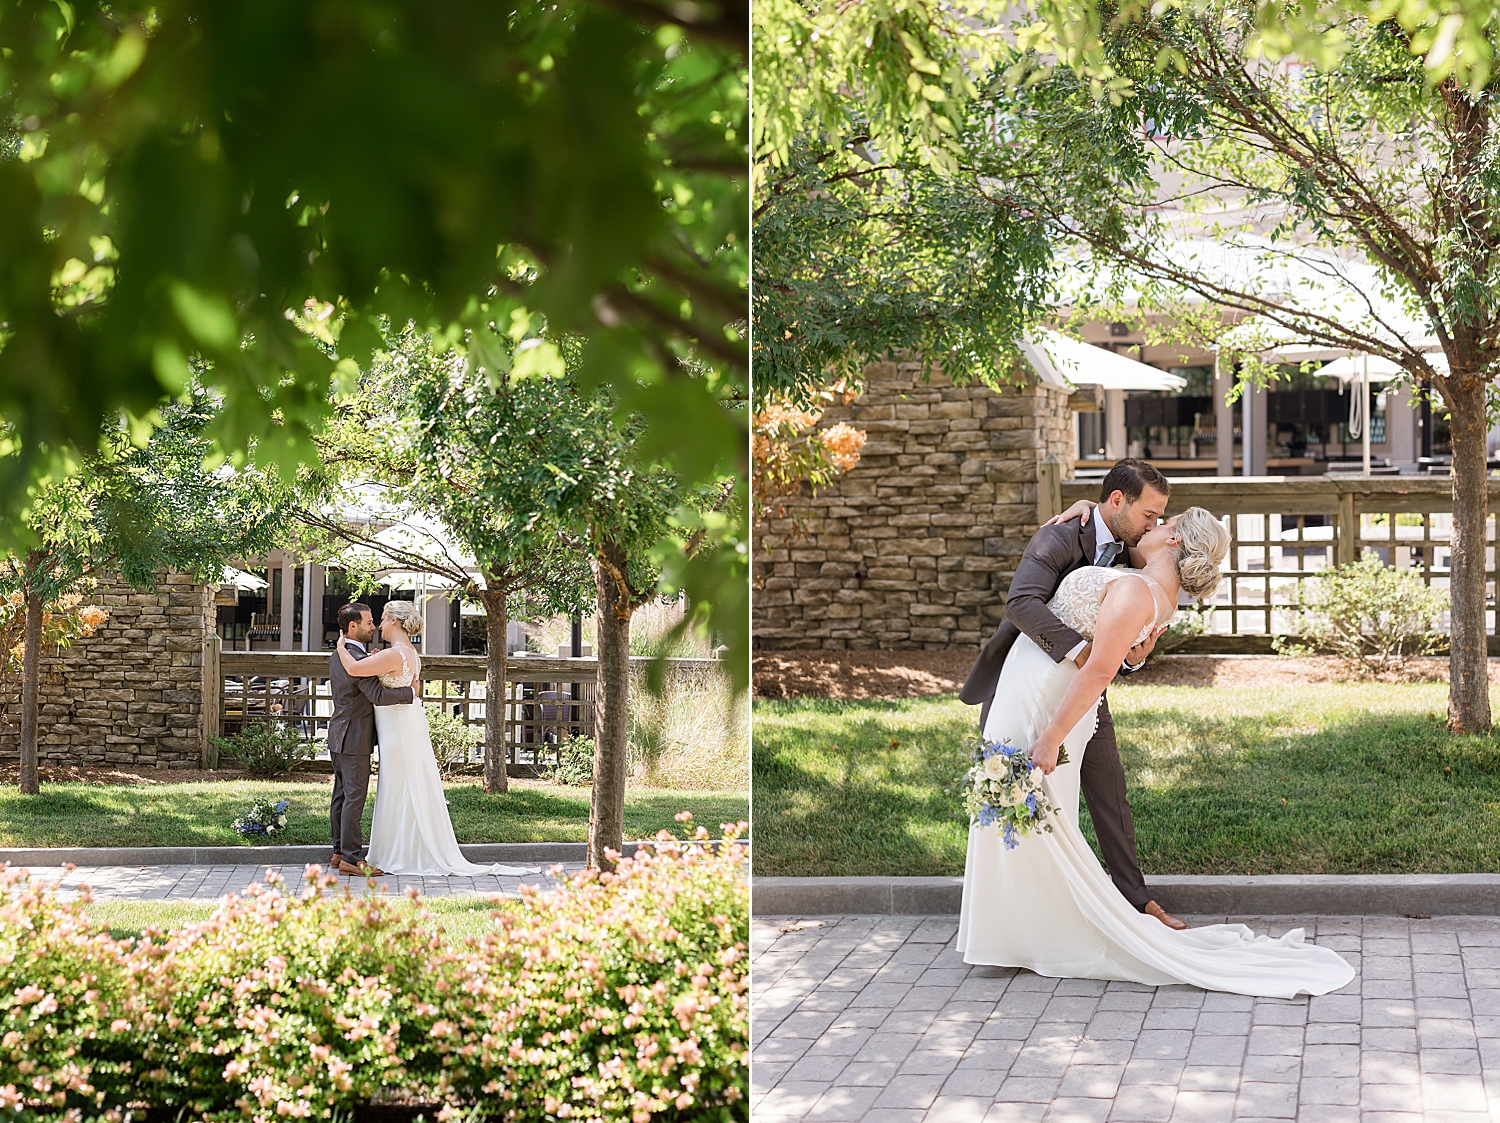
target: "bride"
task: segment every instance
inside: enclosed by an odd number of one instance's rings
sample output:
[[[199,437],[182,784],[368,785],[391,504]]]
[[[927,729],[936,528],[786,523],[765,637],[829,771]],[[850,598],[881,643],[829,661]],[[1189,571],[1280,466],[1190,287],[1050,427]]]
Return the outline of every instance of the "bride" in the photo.
[[[411,875],[480,875],[536,873],[536,868],[472,863],[465,859],[455,838],[430,737],[427,715],[419,687],[421,662],[410,639],[422,632],[422,619],[413,603],[399,600],[386,603],[380,627],[381,636],[390,646],[361,660],[353,658],[342,635],[338,642],[339,657],[347,673],[355,677],[378,676],[384,685],[394,688],[411,685],[415,696],[410,704],[374,707],[379,749],[379,777],[367,860],[380,873]]]
[[[1177,931],[1134,909],[1114,886],[1078,827],[1079,766],[1094,731],[1099,700],[1130,648],[1167,622],[1175,612],[1179,590],[1203,600],[1214,591],[1229,543],[1228,530],[1205,509],[1193,506],[1145,534],[1131,554],[1135,569],[1085,565],[1064,577],[1048,607],[1061,620],[1093,644],[1082,670],[1068,658],[1056,663],[1023,633],[1005,661],[983,733],[986,741],[1028,747],[1054,811],[1051,833],[1034,832],[1008,851],[996,826],[971,825],[957,945],[967,963],[1027,968],[1044,976],[1133,981],[1147,985],[1188,984],[1206,989],[1269,997],[1324,994],[1348,984],[1355,972],[1335,951],[1306,943],[1301,928],[1276,939],[1255,936],[1246,926],[1224,924]]]

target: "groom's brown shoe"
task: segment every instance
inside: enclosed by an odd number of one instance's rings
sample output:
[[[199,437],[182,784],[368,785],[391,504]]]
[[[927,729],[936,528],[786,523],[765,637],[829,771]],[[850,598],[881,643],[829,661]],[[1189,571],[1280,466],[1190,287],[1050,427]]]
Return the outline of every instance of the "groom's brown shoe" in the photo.
[[[357,865],[340,858],[338,865],[339,871],[349,876],[356,876],[373,877],[384,876],[384,872],[366,862],[361,862]]]
[[[1180,919],[1167,913],[1156,901],[1152,900],[1147,902],[1143,909],[1144,913],[1158,920],[1173,930],[1187,930],[1190,926]]]

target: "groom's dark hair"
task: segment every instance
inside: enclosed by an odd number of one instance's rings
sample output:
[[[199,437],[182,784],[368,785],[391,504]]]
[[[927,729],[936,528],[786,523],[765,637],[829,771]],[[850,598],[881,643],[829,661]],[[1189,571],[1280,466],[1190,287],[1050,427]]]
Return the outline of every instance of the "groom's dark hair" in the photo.
[[[353,602],[341,606],[337,615],[337,624],[340,635],[347,635],[349,626],[361,620],[364,614],[371,611],[369,606],[359,602]]]
[[[1170,491],[1170,485],[1165,476],[1155,467],[1146,461],[1135,458],[1125,458],[1116,462],[1102,481],[1099,502],[1106,502],[1114,491],[1122,491],[1127,504],[1134,503],[1148,486],[1166,497]]]

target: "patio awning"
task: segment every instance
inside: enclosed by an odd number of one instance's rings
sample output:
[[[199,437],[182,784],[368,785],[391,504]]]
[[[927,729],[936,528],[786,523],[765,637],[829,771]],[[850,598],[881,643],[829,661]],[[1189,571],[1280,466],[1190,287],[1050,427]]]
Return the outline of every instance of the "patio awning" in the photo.
[[[1347,355],[1320,368],[1316,373],[1345,382],[1361,380],[1366,359],[1360,355]],[[1406,372],[1397,364],[1385,358],[1370,356],[1368,360],[1369,379],[1372,383],[1387,381],[1404,376]],[[1447,367],[1446,356],[1439,352],[1427,356],[1429,362],[1439,371],[1445,371]]]
[[[1048,329],[1037,329],[1018,342],[1022,352],[1043,383],[1064,389],[1085,385],[1096,385],[1106,390],[1180,390],[1187,385],[1184,378],[1085,342],[1069,338]]]
[[[267,581],[251,573],[233,567],[225,566],[220,583],[221,587],[230,587],[250,591],[263,591],[269,586]]]

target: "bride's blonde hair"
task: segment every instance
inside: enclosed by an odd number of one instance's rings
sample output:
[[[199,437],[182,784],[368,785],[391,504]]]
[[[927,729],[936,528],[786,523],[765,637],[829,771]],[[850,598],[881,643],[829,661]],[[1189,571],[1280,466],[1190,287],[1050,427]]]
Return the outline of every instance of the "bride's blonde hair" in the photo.
[[[1177,564],[1181,589],[1201,602],[1212,596],[1221,579],[1220,567],[1229,550],[1230,536],[1224,524],[1203,507],[1189,507],[1181,515],[1176,525],[1176,531],[1181,540]]]
[[[407,636],[414,638],[422,633],[423,627],[423,620],[414,603],[406,600],[392,600],[385,605],[383,616],[394,620]]]

